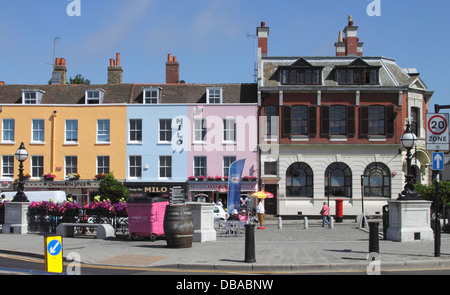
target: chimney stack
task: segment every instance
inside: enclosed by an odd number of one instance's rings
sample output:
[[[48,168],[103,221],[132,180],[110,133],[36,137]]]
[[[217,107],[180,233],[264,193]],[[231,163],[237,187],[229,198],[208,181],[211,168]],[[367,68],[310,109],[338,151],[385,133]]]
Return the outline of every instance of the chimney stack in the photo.
[[[260,48],[261,50],[261,55],[263,56],[267,56],[268,50],[268,43],[269,27],[267,27],[265,26],[265,22],[261,22],[261,26],[257,28],[258,48],[258,52]]]
[[[120,65],[120,53],[116,53],[116,60],[112,59],[110,59],[110,64],[108,67],[108,84],[122,84],[123,80],[123,70],[121,66]]]
[[[172,54],[168,54],[168,59],[166,63],[166,84],[170,84],[179,83],[179,64],[176,57],[172,57]]]
[[[67,75],[66,60],[63,58],[56,58],[52,75],[51,84],[67,84]]]
[[[348,26],[345,27],[343,31],[345,35],[345,38],[342,38],[342,32],[339,32],[339,40],[335,43],[336,51],[336,56],[362,56],[362,47],[364,43],[360,42],[357,36],[357,31],[358,27],[353,25],[352,15],[348,15]]]

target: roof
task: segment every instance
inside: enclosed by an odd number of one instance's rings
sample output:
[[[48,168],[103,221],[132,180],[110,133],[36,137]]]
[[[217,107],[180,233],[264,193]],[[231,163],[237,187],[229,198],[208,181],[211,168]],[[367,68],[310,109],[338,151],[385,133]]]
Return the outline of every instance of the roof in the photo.
[[[222,88],[223,97],[222,103],[257,103],[257,85],[254,83],[233,83],[231,84],[98,84],[94,85],[80,84],[46,85],[0,85],[0,104],[22,104],[22,90],[40,90],[43,94],[40,104],[85,104],[85,94],[86,90],[100,89],[104,90],[103,104],[141,104],[143,100],[143,89],[146,88],[156,87],[161,89],[159,102],[163,104],[166,103],[206,103],[206,92],[208,87],[218,87]]]

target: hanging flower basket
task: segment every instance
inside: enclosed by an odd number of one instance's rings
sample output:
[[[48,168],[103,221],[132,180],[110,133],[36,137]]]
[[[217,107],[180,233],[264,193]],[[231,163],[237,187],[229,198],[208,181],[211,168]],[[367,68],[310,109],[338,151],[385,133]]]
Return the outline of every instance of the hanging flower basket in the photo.
[[[42,176],[45,182],[46,181],[53,181],[56,177],[56,175],[52,173],[48,173],[43,175]]]

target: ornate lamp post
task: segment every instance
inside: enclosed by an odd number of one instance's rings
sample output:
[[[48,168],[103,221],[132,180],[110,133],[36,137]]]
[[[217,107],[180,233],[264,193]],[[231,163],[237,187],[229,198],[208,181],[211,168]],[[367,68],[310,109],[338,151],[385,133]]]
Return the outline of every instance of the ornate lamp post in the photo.
[[[420,200],[422,199],[419,193],[415,191],[414,184],[415,177],[412,173],[411,164],[411,150],[415,145],[417,138],[415,134],[411,131],[411,127],[409,121],[406,125],[406,129],[401,138],[402,145],[406,148],[407,152],[406,156],[407,166],[407,174],[405,177],[406,179],[404,189],[399,196],[397,200]]]
[[[17,193],[13,199],[13,202],[29,202],[24,192],[24,184],[25,182],[23,174],[23,163],[28,157],[28,153],[24,146],[24,145],[23,141],[15,154],[16,159],[19,161],[19,177],[18,188]]]

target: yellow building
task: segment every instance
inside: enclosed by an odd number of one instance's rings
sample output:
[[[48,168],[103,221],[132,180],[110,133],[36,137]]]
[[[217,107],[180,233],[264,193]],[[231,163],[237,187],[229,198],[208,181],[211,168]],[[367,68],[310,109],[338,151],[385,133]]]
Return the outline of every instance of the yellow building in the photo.
[[[60,105],[26,104],[2,105],[0,115],[2,127],[2,136],[0,144],[2,160],[2,188],[11,187],[12,181],[18,177],[18,162],[14,159],[14,154],[22,141],[29,154],[28,158],[24,163],[24,173],[31,175],[26,185],[26,189],[63,189],[67,192],[75,195],[86,195],[98,186],[98,182],[93,181],[98,173],[113,172],[116,179],[126,179],[126,173],[126,105],[100,104]],[[52,173],[56,176],[54,181],[44,181],[44,174]],[[70,177],[80,174],[80,181],[71,182]]]

